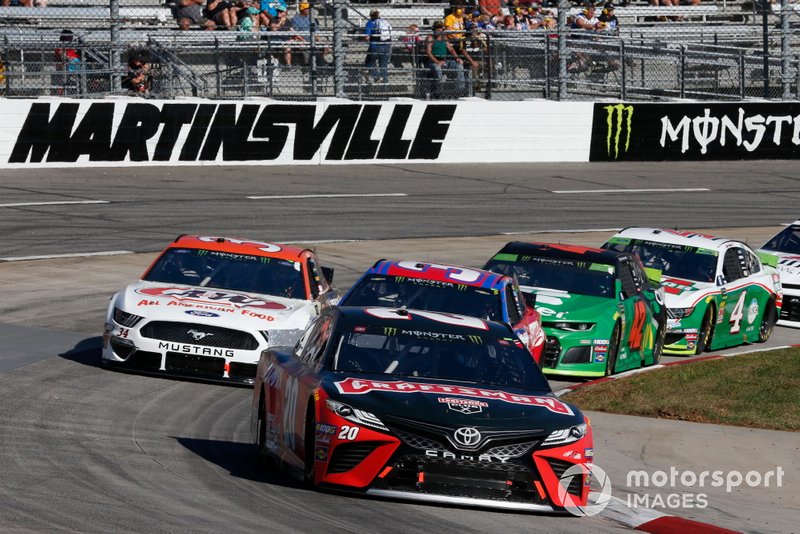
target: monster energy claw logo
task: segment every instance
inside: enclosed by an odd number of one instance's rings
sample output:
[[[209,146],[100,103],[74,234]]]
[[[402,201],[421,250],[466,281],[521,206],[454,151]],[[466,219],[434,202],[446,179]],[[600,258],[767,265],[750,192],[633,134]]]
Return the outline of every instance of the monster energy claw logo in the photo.
[[[474,343],[475,344],[480,344],[482,343],[482,339],[480,336],[474,335],[469,335],[468,337],[470,342]]]
[[[614,159],[618,158],[620,150],[620,141],[624,129],[625,131],[625,140],[623,152],[627,152],[629,146],[632,127],[632,120],[634,109],[631,105],[618,104],[614,105],[603,106],[607,113],[607,153],[610,158],[612,154],[612,137],[613,139],[613,145]],[[624,118],[627,113],[627,119]]]
[[[393,336],[397,334],[397,328],[393,327],[384,327],[384,335],[389,336]]]

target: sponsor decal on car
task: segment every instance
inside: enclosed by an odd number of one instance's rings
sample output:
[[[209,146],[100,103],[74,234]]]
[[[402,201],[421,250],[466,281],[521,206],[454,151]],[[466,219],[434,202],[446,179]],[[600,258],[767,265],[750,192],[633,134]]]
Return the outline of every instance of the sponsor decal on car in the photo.
[[[484,407],[488,407],[488,403],[471,399],[452,397],[439,397],[437,402],[447,404],[449,409],[464,414],[473,414],[482,412]]]
[[[333,425],[321,423],[317,423],[316,426],[315,439],[317,443],[322,443],[326,444],[330,443],[331,437],[335,434],[339,427]]]
[[[750,303],[748,308],[747,317],[748,323],[753,324],[755,321],[759,311],[759,305],[757,299],[753,298]]]
[[[165,342],[159,342],[158,349],[174,352],[180,352],[184,353],[208,356],[223,357],[231,358],[235,356],[235,351],[231,349],[226,349],[210,347],[205,347]]]
[[[282,304],[259,297],[219,290],[189,289],[182,287],[150,287],[146,288],[137,288],[135,292],[152,297],[165,297],[173,300],[166,305],[181,305],[196,308],[194,302],[209,303],[232,307],[238,309],[247,307],[251,308],[277,310],[284,310],[289,309]]]
[[[446,394],[500,401],[508,403],[542,407],[554,413],[565,415],[575,415],[568,405],[552,397],[548,397],[514,394],[498,390],[491,390],[442,384],[421,383],[398,381],[377,381],[364,379],[349,378],[334,383],[340,394],[357,395],[378,391],[396,393],[403,393]]]
[[[328,446],[318,445],[315,448],[315,460],[319,462],[325,462],[328,460],[329,448]]]
[[[220,317],[220,315],[216,313],[208,311],[196,310],[186,310],[185,313],[193,316],[204,317]]]

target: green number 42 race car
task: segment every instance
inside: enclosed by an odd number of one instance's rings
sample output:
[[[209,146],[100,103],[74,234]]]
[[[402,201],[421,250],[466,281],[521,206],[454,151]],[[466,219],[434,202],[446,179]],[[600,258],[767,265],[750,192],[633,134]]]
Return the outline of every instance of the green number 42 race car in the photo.
[[[656,283],[661,274],[656,271],[645,272],[638,258],[633,254],[570,245],[514,242],[508,244],[485,265],[485,269],[516,277],[523,292],[535,294],[535,308],[540,314],[547,339],[542,364],[543,373],[587,377],[601,376],[654,364],[659,361],[666,331],[666,319],[663,289]],[[656,278],[655,284],[647,278]]]
[[[645,267],[651,267],[662,271],[668,318],[668,326],[664,350],[665,354],[699,354],[706,350],[714,350],[738,345],[748,342],[763,342],[768,339],[779,316],[782,302],[782,290],[779,275],[775,268],[777,257],[767,254],[758,255],[745,244],[737,241],[689,232],[644,228],[628,228],[613,236],[603,247],[612,250],[638,254]]]

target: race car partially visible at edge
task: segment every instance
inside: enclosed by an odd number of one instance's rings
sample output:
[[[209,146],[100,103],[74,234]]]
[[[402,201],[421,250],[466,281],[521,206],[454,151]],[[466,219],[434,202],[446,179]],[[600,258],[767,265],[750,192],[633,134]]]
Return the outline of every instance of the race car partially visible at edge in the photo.
[[[707,350],[715,350],[752,342],[764,342],[770,337],[778,318],[782,303],[782,292],[780,278],[776,269],[777,258],[770,254],[757,254],[743,242],[685,231],[644,228],[627,228],[613,236],[602,247],[613,250],[638,254],[645,267],[661,270],[667,310],[667,329],[664,354],[699,354]]]
[[[761,249],[779,257],[777,267],[779,272],[784,295],[778,324],[791,327],[800,328],[800,220],[797,220],[769,240]]]
[[[109,302],[103,337],[102,362],[107,367],[131,369],[140,372],[181,376],[210,381],[253,384],[258,360],[262,351],[270,346],[293,344],[299,339],[311,319],[323,309],[338,303],[339,295],[331,285],[333,270],[320,267],[312,250],[262,242],[220,237],[180,235],[168,246],[137,281],[114,295]]]
[[[542,368],[544,373],[587,377],[607,375],[658,363],[663,348],[666,324],[663,290],[658,284],[660,271],[646,272],[635,255],[607,250],[572,245],[510,242],[491,258],[483,268],[515,277],[523,291],[535,294],[536,308],[542,316],[542,322],[547,338]]]
[[[545,336],[541,326],[540,316],[533,306],[533,299],[528,302],[513,278],[488,271],[458,266],[412,261],[379,260],[366,271],[342,298],[341,306],[363,306],[402,307],[459,314],[508,323],[533,356],[536,362],[540,362],[545,343]]]
[[[587,504],[593,447],[590,422],[578,409],[556,398],[535,362],[508,325],[465,316],[410,309],[337,307],[324,311],[310,326],[296,346],[266,350],[259,364],[253,398],[250,428],[259,453],[315,487],[352,491],[371,496],[517,510],[549,511]]]

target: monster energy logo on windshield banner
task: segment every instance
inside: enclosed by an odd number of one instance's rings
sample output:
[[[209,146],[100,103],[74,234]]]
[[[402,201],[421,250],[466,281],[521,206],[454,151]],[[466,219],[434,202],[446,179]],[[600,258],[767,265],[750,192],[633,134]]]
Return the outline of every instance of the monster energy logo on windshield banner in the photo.
[[[625,131],[625,137],[623,150],[626,154],[629,149],[632,126],[632,118],[635,110],[632,105],[617,104],[615,105],[609,105],[604,107],[607,113],[607,136],[606,143],[608,156],[611,157],[612,151],[612,139],[613,143],[614,160],[619,157],[620,147],[620,143],[623,131]]]
[[[469,335],[468,337],[469,341],[473,343],[478,345],[482,344],[482,339],[480,336],[474,335]]]
[[[384,327],[384,335],[389,336],[393,336],[397,334],[398,329],[394,327]]]

